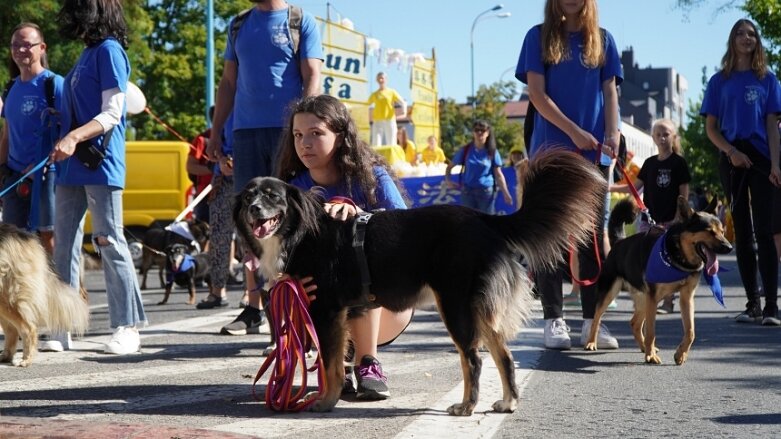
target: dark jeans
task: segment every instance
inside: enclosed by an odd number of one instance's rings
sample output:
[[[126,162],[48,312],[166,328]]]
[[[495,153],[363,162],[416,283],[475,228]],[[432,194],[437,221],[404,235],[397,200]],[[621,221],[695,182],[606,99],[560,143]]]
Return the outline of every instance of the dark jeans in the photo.
[[[720,154],[719,169],[721,182],[730,201],[735,233],[735,246],[738,268],[747,298],[747,307],[760,306],[760,299],[757,282],[757,269],[761,278],[766,300],[765,314],[774,316],[777,310],[778,258],[773,240],[772,231],[773,198],[774,188],[769,179],[770,162],[748,142],[739,140],[731,143],[739,150],[747,155],[754,165],[748,169],[733,167],[724,153]],[[757,250],[754,250],[754,240],[756,240]]]
[[[564,270],[569,270],[569,254],[565,254],[565,263],[552,272],[535,272],[535,284],[540,295],[543,308],[544,319],[558,318],[563,316],[563,297],[562,286]],[[582,281],[595,279],[599,276],[598,253],[600,260],[604,260],[603,237],[603,221],[598,221],[592,234],[588,238],[587,244],[579,247],[578,251],[579,273],[574,273],[575,277]],[[596,306],[596,283],[589,285],[581,285],[580,295],[582,307],[582,315],[584,319],[593,319]],[[604,208],[604,196],[598,208],[598,218],[602,219]],[[600,170],[606,179],[605,188],[607,188],[607,179],[608,167],[599,166]],[[593,234],[597,235],[595,241]]]

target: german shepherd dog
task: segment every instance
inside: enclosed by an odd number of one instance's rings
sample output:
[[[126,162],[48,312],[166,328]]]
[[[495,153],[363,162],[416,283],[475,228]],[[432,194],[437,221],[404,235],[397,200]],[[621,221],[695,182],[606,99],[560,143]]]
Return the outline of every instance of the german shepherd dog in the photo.
[[[371,302],[397,312],[416,306],[422,295],[433,293],[442,319],[460,355],[465,384],[463,400],[447,409],[451,415],[471,416],[478,399],[478,384],[482,362],[478,349],[485,344],[497,365],[503,386],[503,398],[492,405],[496,412],[513,412],[519,403],[512,355],[507,345],[531,314],[531,282],[519,262],[519,254],[523,254],[532,268],[552,267],[560,258],[571,235],[584,240],[586,231],[593,228],[606,185],[595,167],[573,153],[557,150],[538,155],[527,171],[525,198],[519,211],[507,216],[491,216],[462,206],[442,205],[374,213],[366,226],[364,249],[371,281],[371,294],[363,295],[357,255],[353,247],[353,222],[332,219],[325,211],[320,197],[270,177],[252,179],[235,199],[234,216],[236,227],[248,250],[259,259],[261,270],[267,279],[275,279],[281,271],[294,277],[313,276],[318,290],[309,310],[321,344],[319,352],[325,364],[325,389],[312,406],[313,411],[330,411],[339,400],[344,378],[343,361],[347,339],[346,320],[348,306]]]
[[[159,266],[159,278],[161,286],[165,285],[163,278],[163,274],[166,261],[165,249],[172,244],[181,244],[190,245],[190,241],[186,238],[178,234],[160,227],[149,228],[144,234],[143,241],[142,261],[140,271],[142,276],[142,280],[140,288],[143,290],[147,288],[146,282],[148,272],[153,265]],[[197,220],[187,220],[189,229],[196,241],[200,247],[200,251],[204,251],[210,237],[210,233],[208,223]]]
[[[683,338],[674,355],[676,365],[682,365],[686,360],[695,336],[694,323],[694,295],[703,269],[713,276],[718,270],[716,255],[729,253],[733,248],[724,235],[724,226],[714,214],[716,201],[715,197],[704,211],[696,212],[690,208],[686,199],[679,196],[676,221],[665,231],[660,228],[652,228],[648,233],[639,233],[611,244],[612,248],[604,264],[598,281],[596,310],[585,350],[597,350],[596,338],[601,319],[607,307],[622,289],[630,291],[634,304],[634,313],[630,321],[634,338],[644,355],[646,363],[662,364],[655,342],[655,324],[657,303],[675,292],[680,292],[681,317],[684,329]],[[614,238],[622,235],[623,223],[632,223],[639,211],[630,198],[619,202],[613,210],[609,224],[609,237]],[[678,271],[680,280],[664,282],[651,282],[646,271],[649,261],[653,256]],[[667,255],[661,257],[656,244],[659,239],[665,240],[660,245]]]
[[[166,259],[165,266],[166,277],[164,298],[158,305],[166,304],[171,293],[174,283],[181,287],[188,289],[189,297],[187,303],[191,305],[195,303],[196,289],[196,284],[204,280],[209,281],[210,264],[207,253],[198,253],[192,256],[190,246],[185,244],[172,244],[165,248]]]
[[[44,326],[54,332],[71,331],[78,335],[86,331],[89,320],[89,309],[86,300],[80,296],[77,290],[62,282],[52,270],[48,257],[37,237],[8,224],[0,224],[0,326],[3,331],[5,340],[0,362],[12,363],[19,337],[23,341],[23,357],[17,366],[26,367],[31,365],[37,350],[38,336],[37,329]]]

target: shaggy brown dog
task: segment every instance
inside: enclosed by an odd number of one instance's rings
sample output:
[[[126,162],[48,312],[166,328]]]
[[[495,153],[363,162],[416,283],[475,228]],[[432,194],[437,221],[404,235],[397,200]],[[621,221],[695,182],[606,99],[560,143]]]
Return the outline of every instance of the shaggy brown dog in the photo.
[[[20,230],[12,225],[0,224],[0,326],[4,330],[5,346],[0,358],[0,362],[12,362],[20,335],[23,342],[23,357],[18,366],[25,367],[31,365],[37,349],[38,335],[37,328],[42,325],[54,332],[70,331],[78,335],[87,330],[89,318],[89,307],[76,290],[60,281],[50,266],[48,257],[36,236]]]

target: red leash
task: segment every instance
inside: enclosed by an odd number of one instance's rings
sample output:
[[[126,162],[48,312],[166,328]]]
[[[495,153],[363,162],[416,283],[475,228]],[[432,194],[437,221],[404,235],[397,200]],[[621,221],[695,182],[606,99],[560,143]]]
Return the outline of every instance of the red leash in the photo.
[[[599,142],[598,147],[601,152],[616,160],[616,164],[619,168],[639,209],[645,214],[648,219],[650,224],[654,224],[653,219],[651,218],[647,208],[640,196],[639,192],[634,185],[630,177],[626,171],[624,163],[617,157],[612,148],[611,148]],[[596,232],[592,232],[595,256],[597,263],[597,273],[593,278],[584,280],[577,279],[571,269],[572,264],[574,261],[574,242],[570,247],[569,258],[570,276],[573,282],[583,286],[590,286],[595,284],[598,280],[601,270],[602,263],[599,253],[598,241]],[[599,159],[599,154],[597,154],[597,162]]]
[[[308,308],[310,300],[300,280],[286,279],[277,283],[271,290],[269,303],[271,319],[270,325],[274,325],[276,347],[263,363],[256,375],[252,388],[253,397],[259,401],[254,387],[273,362],[274,367],[265,390],[265,404],[274,411],[303,411],[318,399],[312,398],[304,400],[307,388],[307,373],[317,371],[318,391],[322,395],[325,379],[325,367],[319,349],[319,341]],[[318,354],[311,367],[307,367],[306,356],[311,347],[317,348]],[[297,373],[302,377],[300,387],[294,391],[294,383]]]

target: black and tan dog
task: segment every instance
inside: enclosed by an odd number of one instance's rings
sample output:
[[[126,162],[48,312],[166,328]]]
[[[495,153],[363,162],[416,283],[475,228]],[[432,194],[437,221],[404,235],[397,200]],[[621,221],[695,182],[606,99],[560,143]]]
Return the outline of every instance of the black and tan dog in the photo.
[[[204,280],[209,283],[209,261],[207,253],[199,253],[192,255],[189,245],[181,244],[172,244],[165,248],[166,259],[165,266],[166,277],[165,286],[165,294],[163,300],[158,305],[166,304],[171,293],[174,283],[181,287],[188,289],[189,297],[187,304],[195,304],[196,288],[196,284]]]
[[[694,295],[703,269],[710,275],[715,275],[718,268],[716,254],[727,254],[733,248],[724,235],[723,225],[714,214],[716,199],[702,212],[694,212],[683,197],[679,197],[676,221],[666,230],[653,228],[647,233],[639,233],[614,243],[602,269],[598,284],[597,308],[585,350],[596,350],[597,330],[604,312],[622,289],[630,291],[634,304],[634,313],[630,321],[634,338],[644,354],[646,363],[662,364],[655,343],[655,324],[657,303],[675,292],[680,292],[680,305],[684,331],[683,338],[674,355],[675,364],[681,365],[685,362],[695,337],[694,320]],[[631,198],[618,203],[612,212],[609,224],[609,236],[614,237],[621,236],[618,228],[633,221],[638,211]]]
[[[142,280],[140,288],[143,290],[147,288],[146,282],[148,272],[153,265],[159,266],[159,274],[160,286],[164,285],[163,274],[166,262],[165,249],[172,244],[182,244],[189,245],[192,251],[194,247],[188,239],[176,233],[161,227],[152,227],[144,233],[143,240],[142,262],[140,269]],[[209,227],[207,223],[199,220],[187,220],[188,227],[199,247],[198,251],[205,251],[210,235]]]
[[[498,368],[503,386],[503,398],[492,405],[496,412],[513,412],[519,403],[512,355],[507,345],[531,313],[531,283],[517,256],[522,253],[532,268],[551,267],[558,261],[571,235],[583,239],[595,222],[599,204],[604,194],[604,180],[593,166],[575,154],[557,150],[537,156],[527,170],[524,199],[520,210],[508,216],[491,216],[461,206],[443,205],[375,213],[366,223],[363,249],[370,279],[370,294],[365,294],[359,272],[359,260],[353,245],[355,220],[344,222],[333,219],[324,211],[322,198],[273,178],[254,178],[236,198],[234,216],[238,233],[248,248],[258,259],[263,275],[272,280],[281,271],[295,277],[313,276],[318,290],[309,310],[320,341],[320,350],[325,366],[325,389],[311,409],[318,411],[330,411],[339,399],[344,379],[343,361],[346,343],[346,319],[348,306],[372,302],[396,312],[414,307],[422,294],[433,292],[442,319],[460,355],[465,385],[463,400],[447,409],[451,415],[471,416],[478,399],[478,384],[482,362],[478,349],[486,345]]]

